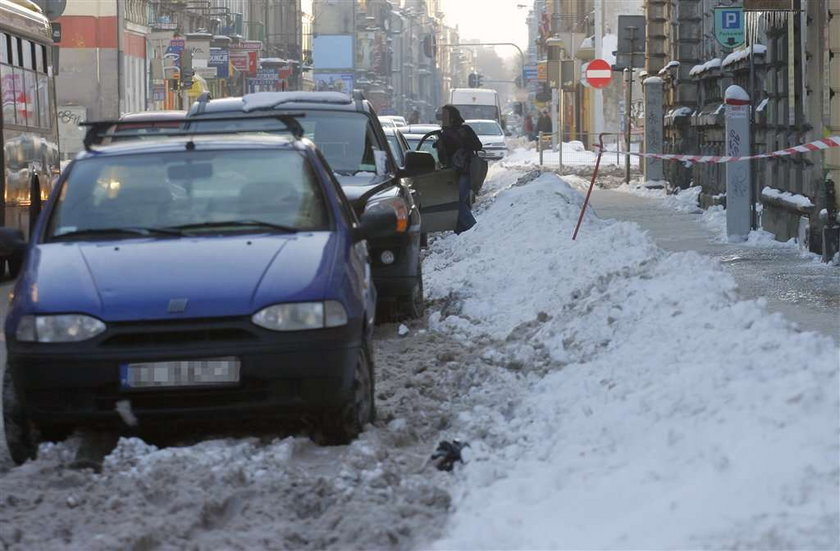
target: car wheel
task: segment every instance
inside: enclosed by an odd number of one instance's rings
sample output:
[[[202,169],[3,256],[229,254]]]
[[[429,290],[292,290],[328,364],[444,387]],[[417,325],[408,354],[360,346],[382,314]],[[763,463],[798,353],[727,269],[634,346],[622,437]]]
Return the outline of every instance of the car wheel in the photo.
[[[366,338],[360,348],[353,378],[351,394],[347,402],[339,411],[332,410],[325,414],[322,424],[322,443],[330,445],[337,445],[348,444],[359,435],[365,424],[373,421],[375,417],[374,392],[374,365]]]
[[[6,443],[12,460],[19,465],[30,459],[35,458],[40,437],[39,433],[35,425],[28,418],[13,383],[11,373],[7,366],[3,378],[2,392],[3,404],[3,417]]]
[[[416,282],[412,290],[411,294],[398,300],[397,308],[400,317],[407,319],[414,319],[422,317],[424,310],[424,291],[422,273],[422,264],[418,258],[418,265],[416,278]]]
[[[9,273],[12,278],[16,278],[19,274],[23,264],[23,255],[14,255],[10,257],[9,256],[8,261]]]

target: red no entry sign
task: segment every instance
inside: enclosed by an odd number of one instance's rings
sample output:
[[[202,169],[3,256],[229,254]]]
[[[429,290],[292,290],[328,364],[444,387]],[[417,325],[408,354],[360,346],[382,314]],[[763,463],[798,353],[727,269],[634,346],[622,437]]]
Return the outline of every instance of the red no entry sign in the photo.
[[[602,59],[595,59],[588,64],[585,74],[586,79],[588,84],[594,88],[605,88],[610,84],[612,77],[612,68],[608,62]]]

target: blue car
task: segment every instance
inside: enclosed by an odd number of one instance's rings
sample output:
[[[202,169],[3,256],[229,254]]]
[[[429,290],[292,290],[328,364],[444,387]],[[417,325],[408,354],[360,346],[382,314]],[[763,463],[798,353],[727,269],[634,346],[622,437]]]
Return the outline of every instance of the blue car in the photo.
[[[125,141],[84,151],[65,170],[42,211],[28,245],[14,230],[0,233],[0,246],[25,248],[24,264],[14,290],[5,327],[8,363],[3,380],[3,410],[6,439],[14,461],[20,463],[34,456],[39,441],[59,439],[78,426],[155,426],[177,419],[220,419],[240,421],[250,417],[313,416],[325,442],[343,443],[353,439],[374,416],[374,367],[370,348],[376,297],[371,278],[366,240],[390,233],[398,222],[391,209],[369,209],[358,220],[336,179],[313,144],[295,131],[290,135],[171,136],[164,140]]]

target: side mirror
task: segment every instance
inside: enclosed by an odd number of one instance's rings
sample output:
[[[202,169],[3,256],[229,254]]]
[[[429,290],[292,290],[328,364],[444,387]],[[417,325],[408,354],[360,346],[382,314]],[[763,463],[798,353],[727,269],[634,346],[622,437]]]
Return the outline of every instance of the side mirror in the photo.
[[[354,228],[353,233],[354,240],[357,241],[387,237],[395,231],[398,222],[397,215],[393,208],[387,205],[374,205],[364,211],[360,218],[359,225]]]
[[[411,177],[418,176],[434,172],[436,165],[434,157],[431,153],[418,151],[407,151],[405,157],[405,165],[400,174],[404,177]]]

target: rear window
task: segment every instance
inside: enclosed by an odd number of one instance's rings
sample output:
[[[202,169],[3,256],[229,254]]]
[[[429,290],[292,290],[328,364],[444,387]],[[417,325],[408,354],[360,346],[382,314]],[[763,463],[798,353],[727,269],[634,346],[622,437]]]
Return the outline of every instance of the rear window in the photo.
[[[466,124],[471,127],[476,134],[481,135],[493,135],[502,136],[503,132],[501,128],[497,123],[491,122],[467,122]]]
[[[383,169],[388,154],[379,148],[375,134],[367,116],[361,113],[324,110],[308,110],[299,121],[305,132],[305,136],[313,141],[324,154],[332,170],[341,174],[355,174],[361,172],[377,173],[377,159]],[[224,121],[213,121],[208,118],[191,124],[203,131],[218,131],[250,129],[269,133],[285,127],[280,123],[271,119],[257,118],[250,120],[246,118]]]
[[[499,113],[495,105],[456,105],[462,118],[466,120],[469,119],[482,119],[499,120]]]
[[[329,229],[330,221],[320,182],[306,158],[297,151],[240,149],[229,151],[184,151],[89,158],[77,161],[63,186],[48,228],[48,236],[54,237],[73,232],[111,228],[170,228],[184,225],[249,220],[285,226],[300,230]]]

